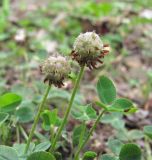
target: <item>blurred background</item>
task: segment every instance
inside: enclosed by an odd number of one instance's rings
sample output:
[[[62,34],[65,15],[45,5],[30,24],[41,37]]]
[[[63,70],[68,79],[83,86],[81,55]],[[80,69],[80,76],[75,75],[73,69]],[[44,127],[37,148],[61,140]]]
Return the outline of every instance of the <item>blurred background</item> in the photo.
[[[125,117],[125,126],[131,129],[142,128],[144,125],[152,123],[152,49],[152,1],[150,0],[100,0],[62,0],[58,1],[54,0],[0,0],[0,94],[10,91],[17,93],[23,97],[23,106],[28,106],[30,111],[27,119],[22,120],[22,122],[29,122],[33,120],[34,109],[39,101],[45,87],[42,81],[44,77],[40,74],[39,67],[40,63],[48,56],[58,52],[64,55],[69,55],[71,51],[74,40],[81,32],[94,31],[100,35],[104,43],[110,44],[111,50],[110,54],[104,59],[104,65],[93,71],[86,69],[85,75],[83,79],[80,91],[77,96],[75,103],[84,104],[97,101],[97,96],[95,86],[99,76],[103,74],[110,76],[116,84],[119,96],[129,98],[136,104],[139,109],[136,114]],[[113,131],[108,125],[100,125],[95,134],[89,147],[97,152],[106,151],[106,147],[105,141]],[[71,81],[67,81],[63,89],[60,91],[54,87],[49,96],[50,102],[49,104],[51,108],[60,106],[62,111],[62,106],[68,99],[73,85]],[[77,123],[71,118],[68,128],[69,132],[72,130],[72,125]],[[74,64],[77,71],[78,65]],[[60,96],[60,100],[56,101]],[[104,136],[99,136],[101,134]]]

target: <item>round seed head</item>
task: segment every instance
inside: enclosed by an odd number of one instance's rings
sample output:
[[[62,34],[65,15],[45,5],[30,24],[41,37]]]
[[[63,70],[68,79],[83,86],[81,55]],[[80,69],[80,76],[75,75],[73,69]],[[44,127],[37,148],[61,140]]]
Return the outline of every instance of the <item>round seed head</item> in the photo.
[[[69,63],[65,57],[61,56],[52,56],[50,57],[44,61],[42,65],[41,66],[41,71],[45,76],[44,82],[49,82],[49,85],[53,84],[58,87],[61,87],[63,84],[63,80],[68,77],[68,75],[70,72],[71,68]]]
[[[101,58],[104,58],[105,54],[109,52],[109,50],[104,50],[108,45],[105,46],[98,35],[94,32],[87,32],[82,34],[80,34],[76,39],[73,46],[72,57],[81,65],[85,65],[85,64],[91,69],[95,68],[97,61],[101,63],[102,63]]]
[[[95,57],[100,54],[100,50],[101,52],[103,48],[103,44],[99,36],[94,32],[87,32],[83,34],[80,34],[76,39],[74,43],[74,50],[79,53],[82,57],[89,56]]]

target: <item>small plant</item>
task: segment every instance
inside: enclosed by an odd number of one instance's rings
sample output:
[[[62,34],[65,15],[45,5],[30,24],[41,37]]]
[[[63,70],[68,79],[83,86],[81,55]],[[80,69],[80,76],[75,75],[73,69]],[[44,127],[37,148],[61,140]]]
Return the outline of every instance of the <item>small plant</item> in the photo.
[[[45,76],[44,82],[48,81],[48,85],[49,84],[47,88],[41,103],[38,110],[37,114],[35,118],[34,123],[31,130],[27,143],[25,150],[25,154],[27,153],[30,145],[31,140],[33,136],[35,129],[40,117],[41,113],[43,110],[44,104],[46,100],[48,95],[51,88],[52,83],[53,84],[58,87],[60,88],[63,84],[63,80],[67,77],[70,71],[70,67],[67,61],[64,57],[60,56],[56,57],[50,57],[42,64],[41,69],[42,73],[44,73],[46,77]]]
[[[87,32],[79,35],[74,43],[73,50],[71,54],[73,60],[77,61],[80,66],[80,70],[76,78],[71,96],[64,114],[63,118],[58,117],[58,109],[51,110],[45,109],[45,104],[50,90],[52,85],[56,87],[60,88],[64,85],[63,82],[65,78],[67,78],[71,71],[71,67],[66,57],[58,56],[53,56],[44,61],[40,68],[41,72],[45,75],[44,83],[45,81],[47,83],[47,87],[40,104],[37,112],[31,129],[29,135],[25,132],[23,128],[19,127],[25,137],[26,137],[27,141],[25,144],[16,143],[13,147],[9,147],[1,145],[0,148],[0,159],[5,160],[34,160],[32,159],[41,160],[61,160],[63,155],[59,152],[58,147],[59,149],[61,135],[62,135],[68,120],[69,115],[71,113],[73,117],[81,122],[80,126],[75,127],[72,137],[72,145],[73,147],[72,154],[68,157],[74,160],[92,160],[97,157],[96,153],[92,151],[88,151],[83,153],[84,148],[90,139],[98,124],[102,119],[103,115],[114,113],[128,114],[136,112],[136,108],[131,101],[125,98],[118,98],[117,95],[116,89],[114,84],[108,77],[103,75],[99,77],[97,84],[97,92],[99,97],[99,101],[93,103],[81,106],[82,105],[74,105],[74,100],[86,67],[92,70],[96,68],[98,62],[103,64],[103,60],[105,56],[109,53],[109,47],[107,44],[103,44],[99,36],[94,32]],[[136,145],[131,143],[125,144],[119,143],[119,148],[114,155],[101,155],[101,160],[141,160],[141,152],[140,148]],[[0,108],[1,120],[0,127],[13,115],[12,111],[17,111],[17,107],[21,102],[21,97],[12,93],[9,93],[0,97]],[[42,126],[44,130],[48,132],[49,135],[44,142],[36,144],[32,142],[32,140],[34,134],[40,118],[42,118]],[[86,123],[92,119],[93,123],[91,129],[87,129]],[[151,138],[150,130],[152,129],[148,126],[145,130],[145,134]],[[98,112],[91,106],[95,103],[99,108]],[[18,133],[18,130],[15,132]]]

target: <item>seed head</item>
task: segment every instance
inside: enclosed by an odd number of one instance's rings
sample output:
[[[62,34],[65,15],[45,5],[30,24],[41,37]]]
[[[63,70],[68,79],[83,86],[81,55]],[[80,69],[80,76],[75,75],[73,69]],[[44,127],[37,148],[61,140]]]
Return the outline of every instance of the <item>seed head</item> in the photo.
[[[41,71],[45,76],[44,82],[48,82],[50,86],[52,84],[53,84],[58,87],[60,88],[60,87],[65,84],[63,84],[63,80],[68,77],[68,75],[70,72],[71,68],[69,63],[65,57],[61,56],[52,56],[50,57],[44,61],[42,65],[40,67]]]
[[[86,65],[91,69],[96,68],[97,61],[98,62],[103,63],[103,61],[101,59],[109,52],[108,45],[104,45],[99,36],[94,32],[85,32],[87,33],[80,34],[76,39],[74,43],[73,50],[71,54],[72,54],[72,58],[77,61],[80,65]]]

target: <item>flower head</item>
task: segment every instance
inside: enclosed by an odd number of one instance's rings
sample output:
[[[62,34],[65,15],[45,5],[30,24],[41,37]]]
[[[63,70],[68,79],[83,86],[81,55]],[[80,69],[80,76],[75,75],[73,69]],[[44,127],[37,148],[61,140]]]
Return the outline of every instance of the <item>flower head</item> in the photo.
[[[72,54],[72,58],[77,61],[80,65],[86,65],[91,69],[96,68],[97,61],[98,62],[103,63],[103,61],[101,59],[109,52],[108,45],[104,45],[99,36],[94,32],[85,32],[87,33],[80,34],[76,39],[74,43],[73,50],[71,54]]]
[[[63,84],[63,80],[67,77],[70,72],[70,65],[65,57],[61,56],[52,56],[50,57],[44,61],[40,68],[42,73],[46,75],[45,76],[44,82],[48,82],[50,86],[52,84],[53,84],[58,87],[60,88],[60,87],[65,84]]]

